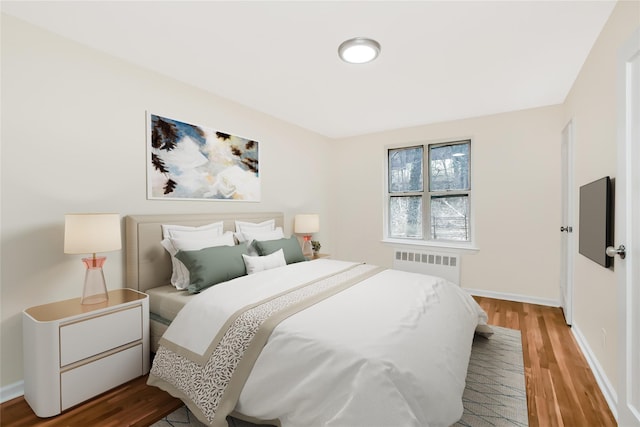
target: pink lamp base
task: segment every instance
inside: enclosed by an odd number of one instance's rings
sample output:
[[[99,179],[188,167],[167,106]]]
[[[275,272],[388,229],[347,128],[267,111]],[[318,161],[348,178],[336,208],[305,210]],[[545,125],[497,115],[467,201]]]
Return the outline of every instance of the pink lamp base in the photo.
[[[311,241],[312,236],[310,235],[304,235],[303,238],[302,250],[303,254],[305,257],[309,257],[313,256]]]
[[[108,301],[108,297],[105,280],[102,268],[106,260],[106,257],[95,257],[91,258],[81,258],[86,267],[86,271],[81,304],[85,305],[92,304],[96,304]]]

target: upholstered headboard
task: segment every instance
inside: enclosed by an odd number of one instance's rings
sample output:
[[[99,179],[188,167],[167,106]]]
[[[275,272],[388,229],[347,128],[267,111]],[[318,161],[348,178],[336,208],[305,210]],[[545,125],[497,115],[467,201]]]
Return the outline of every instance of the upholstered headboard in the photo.
[[[259,223],[274,218],[277,226],[283,227],[284,217],[283,212],[256,212],[254,213],[230,213],[186,214],[140,215],[133,215],[125,217],[126,253],[126,286],[143,292],[151,288],[169,284],[171,275],[171,261],[169,255],[161,245],[163,224],[198,226],[215,222],[224,221],[224,231],[235,231],[235,220]]]

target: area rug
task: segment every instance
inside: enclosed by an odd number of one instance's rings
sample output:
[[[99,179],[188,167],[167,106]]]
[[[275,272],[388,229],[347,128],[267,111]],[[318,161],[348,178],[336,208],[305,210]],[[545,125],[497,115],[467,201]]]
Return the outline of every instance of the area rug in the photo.
[[[454,424],[455,427],[486,427],[490,426],[505,427],[528,427],[528,419],[522,348],[520,331],[493,326],[494,334],[489,340],[478,336],[474,339],[463,398],[464,412],[461,420]],[[151,427],[205,427],[184,405]],[[228,417],[229,427],[258,427],[257,425]]]

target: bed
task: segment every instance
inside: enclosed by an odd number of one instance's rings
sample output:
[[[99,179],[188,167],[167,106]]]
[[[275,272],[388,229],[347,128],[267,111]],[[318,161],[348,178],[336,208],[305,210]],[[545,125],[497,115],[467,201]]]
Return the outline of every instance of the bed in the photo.
[[[449,426],[460,418],[463,411],[462,398],[473,336],[477,329],[487,334],[486,315],[470,296],[457,286],[437,277],[386,269],[367,264],[328,259],[294,262],[224,281],[193,294],[172,287],[172,259],[162,245],[164,224],[195,227],[221,221],[225,231],[234,231],[237,220],[257,224],[271,219],[279,228],[284,226],[284,215],[277,212],[236,214],[142,215],[125,218],[127,247],[127,285],[150,295],[152,349],[155,353],[149,384],[159,387],[180,398],[201,421],[211,426],[227,426],[227,414],[255,423],[294,427],[321,426],[367,427],[406,426]],[[189,258],[185,257],[185,265],[193,268],[192,281],[199,273]],[[185,251],[183,255],[195,256],[195,252]]]

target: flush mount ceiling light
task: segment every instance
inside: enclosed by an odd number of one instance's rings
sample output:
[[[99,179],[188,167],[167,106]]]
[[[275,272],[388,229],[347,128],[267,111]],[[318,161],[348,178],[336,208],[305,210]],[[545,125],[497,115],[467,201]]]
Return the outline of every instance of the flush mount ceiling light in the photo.
[[[357,37],[345,41],[339,46],[338,51],[340,58],[346,62],[360,64],[369,62],[375,59],[381,51],[381,47],[379,43],[372,39]]]

